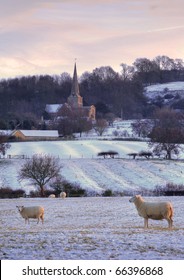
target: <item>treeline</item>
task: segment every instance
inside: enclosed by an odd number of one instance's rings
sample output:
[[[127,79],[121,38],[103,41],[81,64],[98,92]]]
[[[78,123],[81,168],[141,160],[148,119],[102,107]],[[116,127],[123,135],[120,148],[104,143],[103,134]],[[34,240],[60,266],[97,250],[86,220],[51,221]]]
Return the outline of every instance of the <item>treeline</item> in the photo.
[[[156,83],[162,83],[176,81],[184,81],[184,62],[180,59],[172,59],[166,56],[158,56],[152,60],[145,58],[138,58],[131,66],[121,63],[121,73],[118,73],[109,66],[103,66],[95,69],[91,72],[86,72],[82,74],[79,80],[80,86],[80,92],[83,97],[84,105],[88,105],[95,104],[98,118],[106,116],[110,113],[123,118],[137,118],[149,116],[154,109],[154,106],[147,104],[147,100],[143,94],[143,90],[144,86]],[[46,104],[63,103],[67,101],[67,97],[70,96],[72,79],[68,73],[63,73],[60,75],[51,76],[47,75],[33,76],[28,76],[11,79],[5,79],[0,81],[0,129],[11,129],[18,127],[26,129],[37,128],[41,128],[40,120],[43,115]]]

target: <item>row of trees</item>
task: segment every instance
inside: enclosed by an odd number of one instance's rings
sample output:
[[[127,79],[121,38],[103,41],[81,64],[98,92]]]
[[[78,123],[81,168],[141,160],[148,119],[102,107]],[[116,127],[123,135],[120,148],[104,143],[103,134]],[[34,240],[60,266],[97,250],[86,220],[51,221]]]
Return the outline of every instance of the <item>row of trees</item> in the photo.
[[[144,85],[149,85],[157,83],[164,83],[176,81],[183,81],[184,79],[184,63],[182,59],[174,59],[170,58],[167,56],[158,56],[151,60],[150,60],[146,58],[139,58],[133,63],[134,67],[134,71],[136,71],[136,76],[142,81]]]
[[[108,66],[103,66],[95,69],[91,72],[86,72],[81,75],[80,80],[80,92],[84,100],[84,105],[88,105],[95,104],[98,118],[106,116],[109,112],[117,116],[122,116],[125,118],[149,117],[151,113],[156,107],[148,104],[143,92],[143,86],[154,83],[176,81],[184,81],[184,62],[180,59],[172,59],[166,56],[158,56],[152,60],[145,58],[138,58],[131,66],[124,63],[121,64],[121,73],[118,73]],[[40,124],[40,119],[45,109],[46,104],[62,103],[66,102],[67,98],[70,94],[72,81],[71,77],[67,72],[60,75],[54,76],[44,75],[23,77],[4,80],[0,80],[0,129],[13,128],[17,127],[25,129],[38,128],[42,128]]]

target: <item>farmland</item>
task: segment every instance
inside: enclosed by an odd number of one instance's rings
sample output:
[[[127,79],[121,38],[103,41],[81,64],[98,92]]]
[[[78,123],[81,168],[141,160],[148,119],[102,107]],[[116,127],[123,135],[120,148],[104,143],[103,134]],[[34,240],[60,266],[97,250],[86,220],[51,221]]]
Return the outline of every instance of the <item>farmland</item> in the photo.
[[[168,230],[166,221],[149,221],[150,228],[146,230],[143,227],[143,218],[139,217],[133,204],[129,203],[129,197],[86,197],[82,198],[68,198],[64,199],[35,198],[5,199],[0,201],[0,259],[28,259],[51,260],[58,259],[73,260],[80,259],[84,260],[95,259],[107,260],[120,259],[161,259],[184,259],[184,235],[183,218],[184,206],[182,197],[175,197],[169,198],[172,202],[175,210],[174,219],[174,226],[173,230]],[[44,224],[37,224],[35,220],[30,220],[30,224],[25,224],[24,220],[17,211],[16,205],[43,205],[45,209],[45,220]],[[168,197],[149,197],[149,200],[168,200]]]
[[[76,141],[36,142],[12,143],[8,153],[12,155],[25,155],[30,158],[33,154],[51,154],[59,158],[63,167],[61,171],[61,174],[65,180],[79,185],[90,193],[95,193],[100,194],[105,190],[110,189],[113,191],[122,192],[126,190],[133,192],[141,191],[143,189],[151,190],[157,185],[165,186],[168,183],[183,184],[184,178],[184,162],[182,159],[182,153],[180,159],[171,161],[160,159],[151,159],[149,160],[141,158],[134,160],[127,155],[129,153],[148,149],[146,142],[111,141],[85,140],[81,141]],[[0,160],[0,170],[1,174],[0,183],[1,186],[8,186],[12,188],[22,188],[27,192],[35,186],[31,186],[29,181],[18,181],[17,175],[21,165],[24,163],[24,159],[7,159],[3,160]],[[114,150],[118,152],[119,156],[113,159],[109,158],[104,159],[97,156],[98,152],[109,150]]]
[[[130,204],[128,196],[118,197],[102,197],[97,195],[108,189],[121,192],[128,190],[134,193],[140,192],[142,188],[153,189],[156,184],[164,185],[168,182],[183,183],[184,176],[183,171],[184,163],[182,159],[170,161],[155,159],[135,159],[129,158],[128,153],[147,149],[147,144],[142,142],[107,141],[79,141],[37,142],[13,143],[8,153],[12,155],[25,155],[30,158],[34,153],[51,154],[59,158],[63,167],[61,173],[63,178],[71,182],[80,184],[90,194],[95,194],[94,196],[84,197],[69,197],[65,199],[34,198],[0,199],[0,259],[44,259],[48,260],[63,259],[67,260],[80,259],[106,259],[110,260],[117,259],[184,259],[184,235],[183,218],[184,208],[183,197],[146,197],[150,200],[171,200],[174,207],[174,230],[167,230],[167,221],[150,221],[150,229],[143,230],[143,219],[139,217],[134,206]],[[27,192],[33,187],[29,181],[18,181],[17,174],[25,159],[15,159],[1,159],[0,163],[1,179],[1,186],[9,186],[16,189],[21,187]],[[45,209],[45,224],[36,224],[36,220],[31,220],[30,225],[26,224],[16,209],[16,205],[42,205]],[[116,150],[120,155],[116,158],[98,158],[97,153],[104,150]]]

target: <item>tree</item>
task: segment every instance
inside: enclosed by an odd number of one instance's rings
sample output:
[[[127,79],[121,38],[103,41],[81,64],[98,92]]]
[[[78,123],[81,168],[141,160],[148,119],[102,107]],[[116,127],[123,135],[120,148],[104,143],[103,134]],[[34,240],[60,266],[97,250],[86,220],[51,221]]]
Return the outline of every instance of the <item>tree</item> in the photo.
[[[121,76],[123,80],[123,81],[130,80],[131,80],[134,74],[135,70],[133,66],[130,66],[124,63],[121,63],[120,65],[122,68],[121,72],[122,76]]]
[[[102,135],[105,131],[106,130],[108,125],[106,120],[104,119],[98,119],[96,122],[95,127],[94,125],[94,129],[99,136],[103,136]]]
[[[6,153],[7,149],[11,148],[10,147],[10,145],[8,142],[7,144],[8,136],[2,133],[0,133],[0,154],[2,154],[4,156]]]
[[[82,108],[76,108],[76,109],[68,107],[65,103],[65,105],[61,107],[61,108],[57,113],[56,122],[56,126],[59,131],[59,133],[63,135],[64,136],[72,135],[74,133],[80,133],[80,137],[82,134],[82,132],[87,132],[92,129],[92,123],[91,119],[88,118],[88,111],[87,111]]]
[[[143,84],[147,85],[155,83],[157,81],[158,71],[158,66],[155,61],[152,61],[146,58],[137,58],[133,64],[136,70],[136,75],[138,80],[141,80]]]
[[[164,56],[165,55],[161,56],[157,56],[154,60],[155,62],[158,66],[160,70],[172,70],[174,67],[174,60],[168,57],[169,56]]]
[[[103,156],[105,160],[106,157],[114,158],[116,155],[119,155],[118,152],[114,151],[108,151],[106,152],[100,152],[96,155],[101,156]]]
[[[152,121],[147,119],[148,120],[137,119],[139,120],[137,120],[131,124],[132,130],[137,136],[138,134],[138,137],[147,137],[149,134],[151,130],[153,125],[152,126]]]
[[[166,157],[167,159],[171,159],[173,153],[177,155],[181,149],[181,145],[184,141],[183,119],[183,115],[180,114],[171,109],[167,108],[162,108],[164,109],[159,109],[155,112],[154,119],[154,123],[153,128],[150,134],[150,138],[151,140],[149,144],[149,145],[155,149],[153,151],[157,154],[166,153]]]
[[[43,198],[45,195],[45,185],[51,181],[53,179],[57,179],[60,174],[60,172],[62,167],[59,162],[59,159],[49,155],[33,155],[32,159],[27,159],[26,161],[21,168],[19,172],[19,179],[21,180],[26,179],[30,179],[32,182],[34,184],[40,188],[40,193]]]

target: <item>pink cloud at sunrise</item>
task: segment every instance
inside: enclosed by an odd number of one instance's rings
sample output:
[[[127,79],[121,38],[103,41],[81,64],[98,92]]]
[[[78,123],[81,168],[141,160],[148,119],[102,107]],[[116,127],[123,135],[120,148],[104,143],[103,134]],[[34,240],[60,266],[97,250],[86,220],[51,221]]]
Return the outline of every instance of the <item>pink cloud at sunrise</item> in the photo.
[[[184,21],[183,16],[184,0],[128,0],[90,0],[86,1],[82,0],[55,0],[51,1],[47,0],[0,0],[0,15],[1,19],[0,24],[0,78],[5,78],[23,75],[46,74],[60,74],[68,71],[71,75],[73,71],[73,62],[76,57],[78,61],[78,71],[80,75],[85,71],[91,71],[97,67],[110,65],[115,71],[120,71],[120,64],[125,63],[130,65],[134,62],[136,58],[145,57],[152,59],[158,55],[166,55],[172,58],[179,58],[184,59]]]

